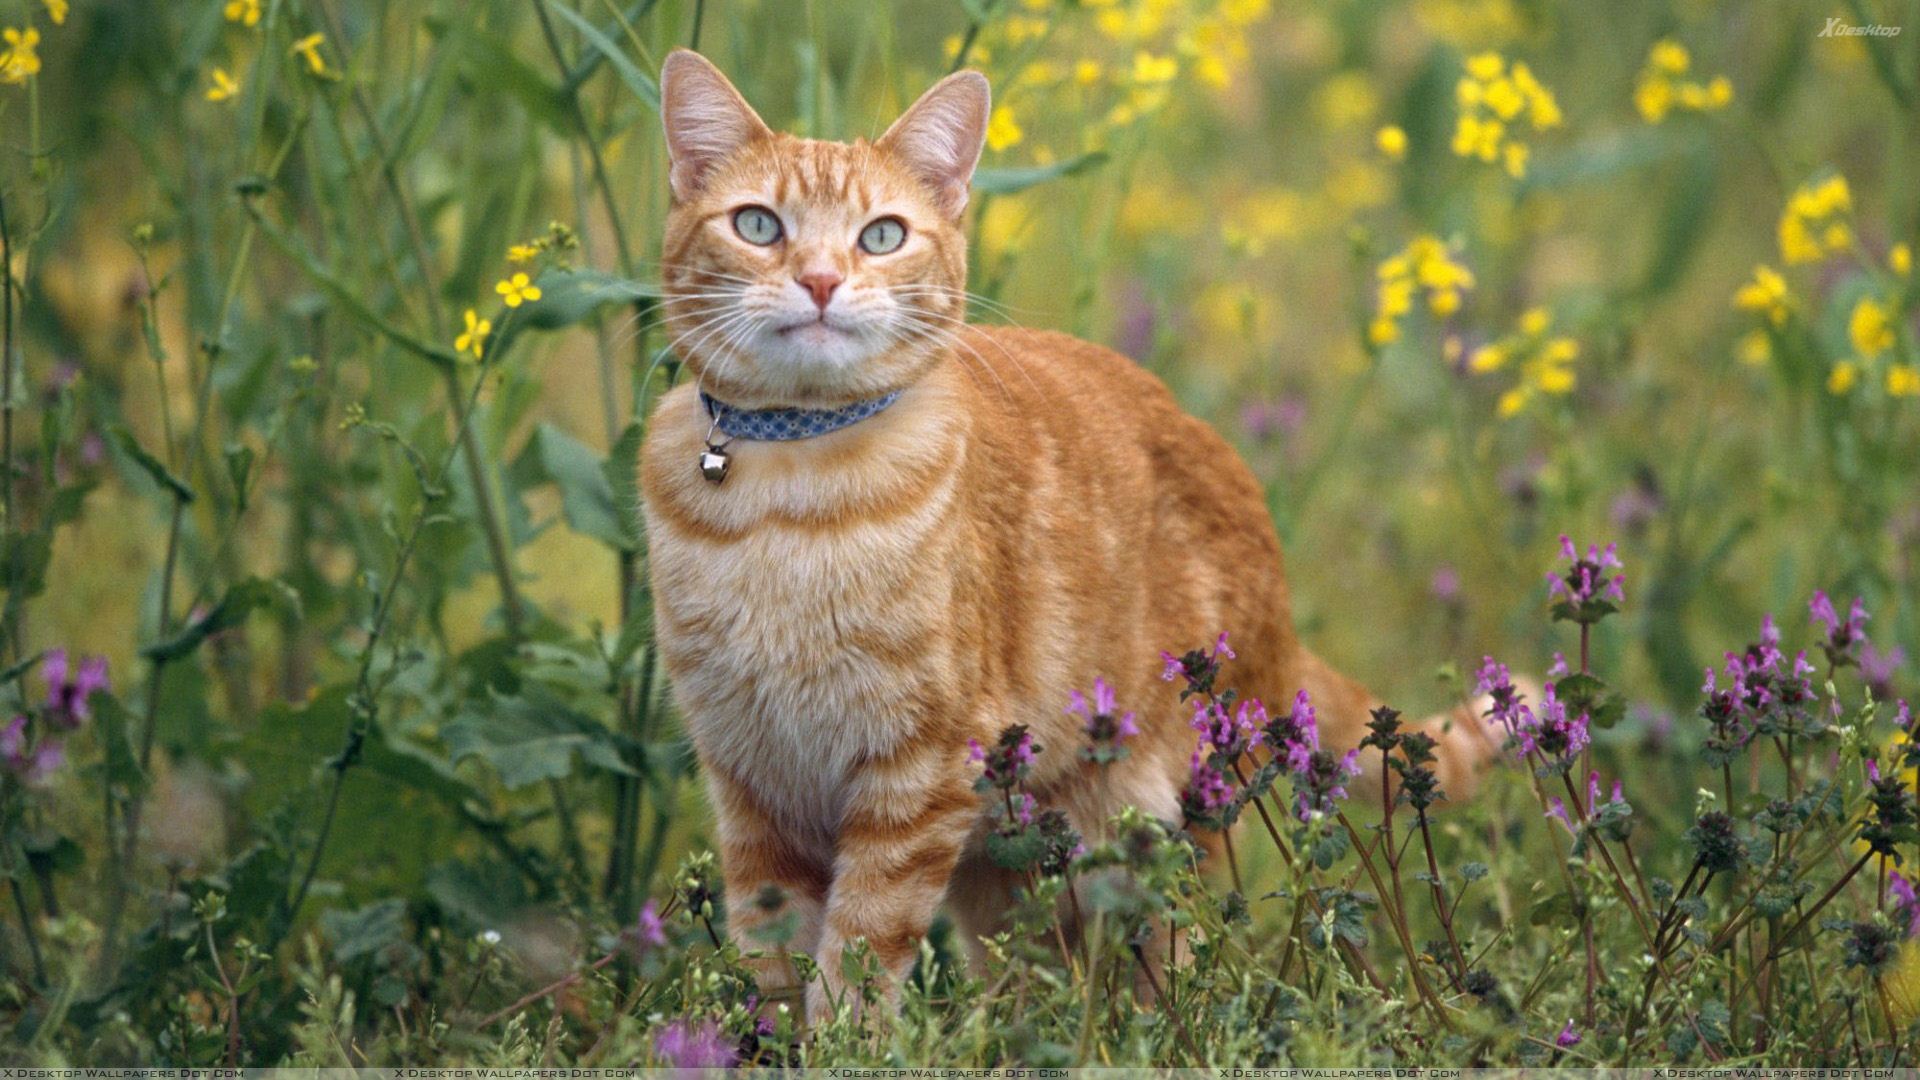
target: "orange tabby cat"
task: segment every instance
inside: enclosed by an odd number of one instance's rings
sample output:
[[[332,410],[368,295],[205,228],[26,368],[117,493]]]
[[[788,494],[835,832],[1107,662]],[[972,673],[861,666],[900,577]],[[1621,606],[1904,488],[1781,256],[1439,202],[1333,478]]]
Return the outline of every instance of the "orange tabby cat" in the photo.
[[[660,82],[673,200],[665,234],[665,325],[694,382],[664,395],[648,429],[643,477],[659,647],[711,788],[734,936],[748,952],[766,948],[753,931],[791,913],[821,968],[807,1007],[816,1019],[843,993],[840,951],[863,937],[897,983],[944,900],[970,943],[995,930],[1017,880],[981,851],[992,820],[967,755],[969,738],[989,745],[1008,724],[1029,724],[1041,746],[1030,790],[1090,834],[1125,804],[1175,822],[1196,738],[1158,657],[1230,633],[1238,656],[1229,673],[1241,693],[1280,703],[1309,690],[1329,746],[1354,746],[1374,697],[1309,652],[1293,633],[1281,554],[1257,480],[1216,432],[1183,412],[1165,386],[1128,358],[1058,333],[965,325],[963,213],[990,111],[987,79],[964,71],[936,84],[877,141],[845,144],[798,139],[769,130],[717,69],[693,52],[669,55]],[[1068,689],[1089,686],[1104,676],[1142,728],[1104,785],[1076,755],[1081,719],[1062,713]],[[1443,785],[1463,795],[1480,747],[1466,723],[1440,735]],[[757,960],[763,992],[794,986],[788,963]]]

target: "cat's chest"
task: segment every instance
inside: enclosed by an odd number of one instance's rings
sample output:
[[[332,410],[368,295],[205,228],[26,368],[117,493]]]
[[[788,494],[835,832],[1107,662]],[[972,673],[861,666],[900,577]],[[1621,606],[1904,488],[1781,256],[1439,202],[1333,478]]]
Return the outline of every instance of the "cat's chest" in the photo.
[[[705,760],[752,787],[789,818],[830,828],[838,818],[845,781],[863,759],[888,755],[916,727],[936,688],[951,681],[955,556],[947,488],[935,483],[903,496],[887,515],[807,518],[804,514],[770,512],[743,529],[722,536],[688,519],[685,507],[649,505],[650,564],[660,646],[689,729]],[[720,490],[694,494],[724,498]]]

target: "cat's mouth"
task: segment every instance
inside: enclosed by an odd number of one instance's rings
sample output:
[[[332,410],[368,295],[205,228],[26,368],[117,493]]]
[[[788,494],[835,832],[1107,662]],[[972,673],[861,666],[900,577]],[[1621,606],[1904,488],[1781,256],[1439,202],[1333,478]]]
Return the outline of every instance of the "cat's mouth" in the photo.
[[[807,319],[776,328],[775,334],[784,338],[798,338],[804,340],[824,340],[847,334],[847,329],[834,325],[824,313],[814,318]]]

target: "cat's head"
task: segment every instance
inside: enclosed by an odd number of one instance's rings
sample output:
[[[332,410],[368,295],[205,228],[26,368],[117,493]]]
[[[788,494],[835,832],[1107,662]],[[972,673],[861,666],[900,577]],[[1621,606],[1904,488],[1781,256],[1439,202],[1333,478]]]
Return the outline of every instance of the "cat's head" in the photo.
[[[989,83],[978,72],[957,72],[932,87],[875,142],[839,143],[800,139],[770,130],[718,69],[697,54],[679,49],[666,58],[659,79],[673,199],[664,234],[665,325],[673,348],[709,393],[742,404],[824,405],[874,396],[915,381],[946,349],[965,315],[966,250],[962,218],[989,116]]]

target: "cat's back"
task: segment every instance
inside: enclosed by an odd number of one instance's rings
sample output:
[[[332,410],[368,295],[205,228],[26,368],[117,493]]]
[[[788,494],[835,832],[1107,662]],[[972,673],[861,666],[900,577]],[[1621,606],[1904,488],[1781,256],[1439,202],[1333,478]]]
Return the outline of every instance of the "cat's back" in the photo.
[[[1214,428],[1185,411],[1166,384],[1139,363],[1113,350],[1061,332],[975,324],[961,338],[957,361],[970,372],[978,424],[1003,439],[1044,448],[1079,471],[1063,478],[1070,489],[1096,491],[1121,504],[1144,502],[1156,513],[1191,508],[1206,515],[1236,520],[1264,555],[1271,530],[1262,487],[1235,450]],[[1277,541],[1270,546],[1277,559]]]

